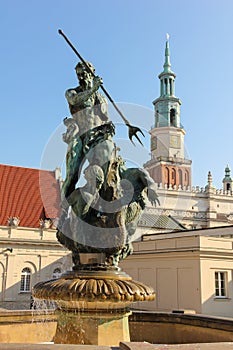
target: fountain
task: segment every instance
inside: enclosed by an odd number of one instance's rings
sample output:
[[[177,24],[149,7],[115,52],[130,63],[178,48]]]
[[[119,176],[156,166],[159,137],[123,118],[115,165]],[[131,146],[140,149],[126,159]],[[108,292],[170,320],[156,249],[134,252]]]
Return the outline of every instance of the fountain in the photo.
[[[106,98],[98,92],[98,88],[103,87],[101,78],[95,76],[95,69],[91,63],[80,61],[76,67],[76,71],[80,86],[66,90],[66,96],[72,117],[63,119],[67,129],[63,136],[63,140],[68,144],[66,159],[66,175],[61,192],[61,212],[57,230],[57,237],[60,243],[71,251],[74,265],[73,270],[65,273],[59,278],[37,283],[32,290],[34,298],[56,301],[57,306],[58,322],[54,343],[73,344],[118,345],[120,341],[129,341],[128,317],[130,313],[129,307],[132,302],[153,300],[155,296],[153,289],[139,282],[135,281],[118,267],[118,262],[132,253],[132,240],[139,220],[148,199],[154,204],[158,201],[153,180],[144,169],[134,168],[127,168],[122,157],[118,154],[119,150],[113,140],[115,126],[109,119]],[[130,140],[134,136],[139,129],[130,125],[128,121],[124,119],[129,129]],[[85,185],[81,187],[76,187],[80,178],[82,170],[86,181]]]

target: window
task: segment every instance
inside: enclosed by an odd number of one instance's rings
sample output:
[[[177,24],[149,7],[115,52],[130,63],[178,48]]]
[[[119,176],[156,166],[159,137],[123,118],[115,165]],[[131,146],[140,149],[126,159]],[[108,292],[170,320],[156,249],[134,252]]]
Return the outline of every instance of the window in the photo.
[[[185,186],[189,186],[189,173],[186,169],[184,176],[184,184]]]
[[[56,279],[60,277],[61,275],[61,269],[60,268],[56,268],[53,272],[52,277],[54,279]]]
[[[170,112],[170,125],[172,126],[176,126],[176,113],[175,109],[171,109]]]
[[[180,184],[182,187],[183,184],[182,171],[180,168],[178,171],[179,182],[179,186]]]
[[[176,184],[176,170],[173,168],[172,167],[171,174],[171,182],[173,186]]]
[[[170,93],[170,95],[173,95],[173,92],[172,89],[173,91],[172,86],[172,79],[169,79]]]
[[[165,85],[164,83],[164,87],[165,89],[164,94],[167,95],[167,90],[168,82],[166,78],[164,80]]]
[[[215,272],[215,297],[220,298],[226,298],[227,296],[226,291],[226,287],[227,273],[222,271],[217,271],[219,272]]]
[[[164,171],[165,175],[165,185],[166,183],[169,187],[170,181],[169,170],[166,166]]]
[[[30,292],[31,286],[31,270],[28,268],[24,268],[21,273],[21,277],[20,290],[22,292]]]

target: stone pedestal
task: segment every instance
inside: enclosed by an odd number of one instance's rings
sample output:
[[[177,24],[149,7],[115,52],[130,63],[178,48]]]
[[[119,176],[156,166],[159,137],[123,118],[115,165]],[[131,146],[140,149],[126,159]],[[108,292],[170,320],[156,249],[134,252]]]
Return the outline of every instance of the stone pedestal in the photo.
[[[67,312],[60,310],[58,312],[58,321],[57,328],[54,340],[55,344],[74,344],[119,346],[120,341],[130,341],[128,322],[128,316],[132,313],[125,310],[117,310],[110,312],[98,312],[100,311],[92,312],[85,311]]]
[[[58,279],[37,283],[33,289],[33,296],[36,298],[56,301],[58,308],[58,320],[57,329],[54,341],[58,344],[74,344],[105,345],[118,346],[120,341],[126,342],[130,340],[128,323],[129,309],[129,305],[135,301],[145,301],[154,300],[155,296],[153,289],[133,279],[125,273],[117,270],[78,270],[65,273]]]

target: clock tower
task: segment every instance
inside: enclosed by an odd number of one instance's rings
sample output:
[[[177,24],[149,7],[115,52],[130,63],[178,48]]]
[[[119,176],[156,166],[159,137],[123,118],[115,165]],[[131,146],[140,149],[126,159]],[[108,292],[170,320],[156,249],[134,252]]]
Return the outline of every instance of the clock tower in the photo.
[[[175,96],[175,81],[176,75],[171,69],[170,59],[169,38],[167,34],[165,53],[165,61],[162,73],[158,76],[160,80],[160,96],[156,99],[153,102],[155,113],[154,125],[150,131],[151,137],[151,160],[146,163],[145,167],[149,172],[154,181],[158,183],[161,183],[169,188],[177,188],[185,186],[191,186],[191,160],[185,159],[184,142],[185,131],[180,122],[180,109],[181,103],[180,99]]]

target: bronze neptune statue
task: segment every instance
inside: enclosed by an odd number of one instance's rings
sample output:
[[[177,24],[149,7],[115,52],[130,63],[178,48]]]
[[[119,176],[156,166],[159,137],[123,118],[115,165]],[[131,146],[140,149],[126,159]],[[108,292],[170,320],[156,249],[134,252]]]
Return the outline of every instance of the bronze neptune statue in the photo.
[[[101,77],[95,76],[95,70],[92,64],[81,59],[75,69],[79,82],[79,86],[66,90],[66,96],[71,114],[69,118],[64,118],[64,123],[67,129],[63,136],[63,140],[67,143],[66,166],[66,176],[61,191],[61,213],[57,230],[57,237],[60,243],[71,251],[74,265],[72,271],[65,272],[60,278],[38,283],[33,287],[33,296],[37,298],[56,301],[58,309],[58,323],[54,342],[59,343],[109,345],[119,345],[119,341],[129,341],[128,317],[130,313],[128,307],[132,302],[154,300],[155,296],[154,290],[140,282],[135,281],[118,267],[119,261],[132,253],[132,239],[137,227],[138,222],[148,199],[154,204],[158,201],[154,182],[143,168],[127,168],[123,159],[118,153],[119,149],[113,139],[115,132],[115,125],[109,120],[107,100],[98,90],[104,90]],[[141,129],[132,126],[123,116],[125,123],[129,129],[129,138],[135,137],[140,141],[136,134]],[[86,182],[83,186],[78,185],[82,175]]]
[[[64,141],[68,143],[66,162],[66,177],[62,187],[62,213],[57,234],[58,240],[72,251],[74,265],[74,269],[79,269],[83,267],[80,263],[80,253],[105,253],[105,259],[95,266],[91,263],[92,267],[100,269],[117,268],[118,262],[132,252],[131,241],[147,199],[156,204],[157,198],[153,181],[144,169],[131,168],[127,169],[123,160],[118,154],[118,149],[113,140],[115,129],[113,123],[109,120],[107,102],[104,96],[99,93],[98,89],[102,83],[102,79],[98,77],[93,77],[81,61],[75,68],[80,86],[66,90],[66,97],[72,117],[64,120],[67,130],[63,137]],[[76,188],[83,167],[86,185]],[[88,67],[95,73],[93,65],[87,61]]]

